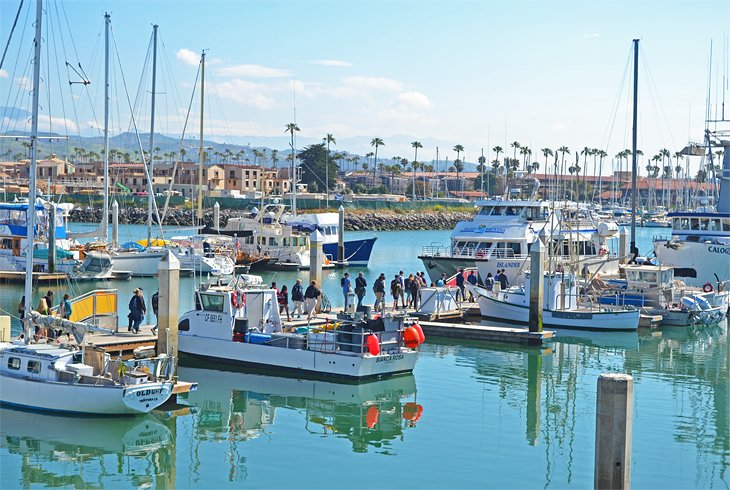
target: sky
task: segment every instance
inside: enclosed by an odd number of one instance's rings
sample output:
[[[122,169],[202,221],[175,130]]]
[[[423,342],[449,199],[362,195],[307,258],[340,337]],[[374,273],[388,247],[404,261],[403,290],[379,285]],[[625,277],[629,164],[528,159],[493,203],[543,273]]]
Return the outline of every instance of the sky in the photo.
[[[419,161],[441,158],[455,159],[454,145],[461,144],[467,161],[475,161],[483,148],[489,160],[495,158],[490,148],[501,145],[511,156],[513,140],[533,149],[533,157],[543,161],[541,147],[603,148],[611,155],[631,146],[630,93],[632,39],[640,38],[639,109],[639,146],[648,156],[663,148],[678,152],[689,139],[701,141],[705,119],[710,46],[713,42],[713,104],[721,102],[722,73],[727,74],[727,45],[730,34],[730,1],[521,1],[275,1],[160,1],[97,1],[69,0],[48,2],[42,110],[42,123],[53,120],[55,131],[98,135],[103,113],[103,14],[111,12],[115,58],[112,80],[112,132],[130,129],[129,109],[122,83],[127,84],[141,130],[149,131],[150,67],[145,65],[153,24],[159,24],[158,71],[156,131],[180,136],[194,84],[201,50],[207,51],[205,137],[222,142],[289,148],[284,126],[295,120],[300,128],[297,146],[319,142],[329,132],[337,139],[336,149],[365,154],[375,136],[385,140],[378,156],[414,158],[411,141],[420,140]],[[28,91],[31,51],[33,3],[26,0],[0,76],[0,106],[19,106],[29,110]],[[20,0],[0,0],[0,40],[5,46]],[[70,76],[63,61],[82,66],[92,85],[68,84]],[[187,134],[198,132],[199,103],[196,99]],[[1,130],[24,129],[28,121],[4,121]]]

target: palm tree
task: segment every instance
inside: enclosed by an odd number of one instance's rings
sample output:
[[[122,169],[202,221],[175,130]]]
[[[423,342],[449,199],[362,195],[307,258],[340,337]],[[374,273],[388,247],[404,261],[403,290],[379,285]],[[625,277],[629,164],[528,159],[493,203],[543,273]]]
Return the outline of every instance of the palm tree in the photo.
[[[463,181],[461,180],[460,175],[463,170],[464,170],[464,166],[463,162],[459,159],[457,158],[454,162],[454,167],[456,171],[457,175],[457,182],[459,182],[462,193],[463,193],[464,189]]]
[[[424,146],[418,141],[413,141],[411,144],[415,151],[413,165],[413,181],[412,198],[414,202],[416,199],[416,172],[418,164],[417,155],[418,149]]]
[[[496,160],[499,160],[499,155],[502,151],[503,153],[503,148],[500,146],[496,146],[491,150],[494,151],[496,154]]]
[[[376,172],[377,166],[377,154],[379,146],[383,146],[385,145],[383,139],[378,137],[376,137],[372,139],[370,144],[375,147],[374,158],[374,163],[373,168],[374,172],[373,181],[373,186],[375,183]]]
[[[510,145],[513,149],[513,159],[516,159],[516,155],[517,151],[521,148],[520,143],[516,141],[515,141],[510,144]]]
[[[326,151],[325,174],[326,200],[327,207],[329,207],[329,180],[328,176],[329,172],[329,162],[330,144],[336,144],[336,140],[332,133],[327,133],[326,137],[322,140],[326,143]]]
[[[520,148],[520,154],[523,155],[523,165],[525,169],[529,171],[527,164],[528,164],[528,160],[532,152],[527,146],[525,146]]]
[[[549,148],[544,148],[541,150],[545,158],[545,167],[547,172],[548,162],[548,157],[550,157],[554,155],[553,151]]]
[[[453,151],[457,152],[457,159],[461,158],[460,157],[460,153],[463,152],[464,152],[464,147],[460,144],[458,144],[453,147]]]
[[[290,133],[291,163],[291,183],[293,190],[293,196],[297,195],[296,194],[296,190],[297,182],[298,178],[296,174],[295,155],[295,151],[294,138],[295,132],[301,131],[297,124],[292,122],[293,123],[288,123],[285,127],[285,133]],[[295,208],[293,212],[296,212]],[[294,203],[294,198],[292,200]]]
[[[562,146],[556,151],[561,153],[561,175],[565,167],[564,166],[564,158],[566,153],[571,155],[571,153],[570,149],[566,146]]]

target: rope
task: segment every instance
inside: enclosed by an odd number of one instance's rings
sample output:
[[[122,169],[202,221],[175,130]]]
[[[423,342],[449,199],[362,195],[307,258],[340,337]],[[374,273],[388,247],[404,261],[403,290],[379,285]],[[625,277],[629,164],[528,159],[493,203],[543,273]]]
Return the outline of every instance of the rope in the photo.
[[[20,14],[23,6],[24,0],[21,0],[14,21],[5,47],[3,53],[2,57],[0,60],[0,69],[2,69],[3,64],[10,44],[12,37],[14,31]]]

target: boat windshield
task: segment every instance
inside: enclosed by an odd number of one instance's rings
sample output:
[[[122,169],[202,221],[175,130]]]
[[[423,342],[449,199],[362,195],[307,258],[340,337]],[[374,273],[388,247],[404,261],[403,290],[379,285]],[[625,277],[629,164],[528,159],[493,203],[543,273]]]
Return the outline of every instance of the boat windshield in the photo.
[[[200,293],[200,298],[203,310],[209,311],[224,312],[225,295],[206,293]]]

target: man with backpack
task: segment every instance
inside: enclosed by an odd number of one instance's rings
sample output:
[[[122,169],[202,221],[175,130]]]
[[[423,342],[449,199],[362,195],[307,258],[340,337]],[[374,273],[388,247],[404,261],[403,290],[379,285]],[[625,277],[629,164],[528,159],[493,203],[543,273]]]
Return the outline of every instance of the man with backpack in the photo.
[[[348,294],[352,291],[351,282],[349,275],[350,274],[346,272],[341,280],[341,285],[343,293],[344,299],[344,307],[342,311],[347,310],[348,304]]]
[[[355,292],[357,296],[358,300],[357,306],[359,309],[362,305],[362,301],[366,294],[367,282],[362,271],[360,271],[358,276],[355,280]]]
[[[375,282],[373,289],[376,299],[374,306],[374,309],[377,311],[384,308],[385,282],[385,274],[381,273],[378,278]]]
[[[316,310],[318,301],[321,296],[321,292],[317,286],[317,282],[313,279],[310,284],[306,290],[304,295],[305,301],[305,305],[309,321],[312,317],[312,316],[316,317]]]
[[[393,309],[394,311],[398,309],[398,300],[402,294],[402,288],[399,276],[400,275],[396,274],[390,284],[391,295],[392,295],[394,302]]]
[[[292,300],[295,306],[292,312],[292,316],[296,314],[296,318],[300,318],[303,312],[304,296],[304,292],[302,284],[300,279],[297,279],[295,284],[292,288],[291,295]]]

